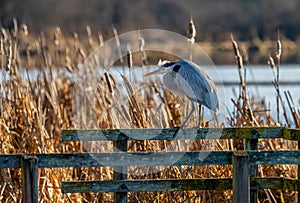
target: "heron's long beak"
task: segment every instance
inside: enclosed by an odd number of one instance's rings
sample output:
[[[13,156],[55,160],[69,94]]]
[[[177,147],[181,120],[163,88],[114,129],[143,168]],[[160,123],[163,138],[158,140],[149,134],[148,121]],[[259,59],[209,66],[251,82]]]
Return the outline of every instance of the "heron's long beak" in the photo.
[[[164,70],[160,68],[156,70],[148,73],[144,75],[145,77],[150,76],[156,75],[164,73]]]

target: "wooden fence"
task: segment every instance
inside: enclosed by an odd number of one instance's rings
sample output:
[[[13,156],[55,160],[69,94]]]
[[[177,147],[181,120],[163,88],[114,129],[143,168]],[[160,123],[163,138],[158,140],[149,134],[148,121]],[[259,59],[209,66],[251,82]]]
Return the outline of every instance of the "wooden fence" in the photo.
[[[234,198],[234,202],[257,202],[257,190],[266,189],[281,189],[294,191],[298,191],[298,200],[300,195],[299,192],[299,166],[297,179],[277,177],[273,178],[263,178],[257,177],[257,173],[258,165],[291,164],[295,164],[300,165],[300,150],[262,151],[258,150],[258,139],[263,138],[282,138],[288,140],[298,141],[298,148],[300,143],[300,130],[281,127],[263,127],[259,128],[249,127],[243,127],[239,128],[199,128],[195,136],[195,129],[185,129],[185,136],[172,137],[176,129],[150,129],[106,130],[66,130],[62,131],[62,142],[79,141],[98,141],[102,140],[113,141],[115,147],[119,151],[108,153],[82,153],[42,154],[26,155],[22,154],[4,155],[0,155],[0,168],[22,168],[23,186],[23,198],[24,202],[38,202],[38,168],[77,167],[91,167],[110,166],[115,168],[114,180],[103,180],[62,182],[62,193],[115,192],[115,202],[127,202],[127,192],[164,191],[203,190],[224,190],[233,189]],[[209,152],[205,151],[189,152],[127,152],[127,147],[128,141],[137,140],[188,140],[211,139],[237,139],[244,139],[245,150],[241,151],[215,151]],[[161,162],[160,166],[185,166],[189,165],[193,166],[208,165],[232,165],[233,178],[205,178],[183,179],[171,179],[135,180],[127,179],[127,167],[132,166],[156,166]],[[181,158],[172,163],[165,161],[174,156]],[[206,157],[203,161],[199,157]],[[137,159],[137,155],[142,158]]]

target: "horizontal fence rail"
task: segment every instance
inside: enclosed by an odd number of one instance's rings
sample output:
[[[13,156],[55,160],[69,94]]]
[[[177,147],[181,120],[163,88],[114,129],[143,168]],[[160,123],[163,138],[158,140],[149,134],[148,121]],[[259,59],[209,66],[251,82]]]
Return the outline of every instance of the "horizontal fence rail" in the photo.
[[[186,129],[183,131],[183,135],[174,137],[174,134],[177,129],[176,128],[168,129],[126,129],[90,130],[66,130],[62,131],[62,141],[109,141],[132,140],[189,140],[212,139],[238,139],[236,138],[245,139],[270,138],[282,138],[290,140],[300,141],[300,131],[296,129],[291,129],[283,127],[262,127],[258,128],[248,127],[243,127],[239,128],[208,128],[190,129]]]
[[[134,192],[167,191],[199,190],[228,190],[232,189],[232,178],[202,178],[200,179],[180,179],[158,180],[113,180],[91,181],[82,181],[62,182],[62,188],[64,193],[77,193],[100,192]],[[251,189],[261,190],[262,189],[281,189],[294,191],[298,191],[298,179],[286,178],[260,178],[252,177],[250,183]]]
[[[292,150],[262,151],[258,150],[258,139],[269,139],[280,138],[288,140],[300,141],[300,130],[281,127],[262,127],[258,128],[250,127],[243,127],[239,128],[215,128],[185,129],[174,137],[176,128],[170,129],[120,129],[98,130],[62,130],[62,142],[85,141],[112,141],[116,149],[119,148],[115,152],[95,153],[86,153],[34,154],[30,155],[24,154],[0,155],[0,168],[22,168],[23,178],[23,187],[27,188],[22,194],[30,193],[31,196],[26,196],[24,200],[33,199],[31,202],[37,202],[38,187],[37,172],[37,168],[62,168],[69,167],[73,168],[90,167],[114,167],[115,171],[114,180],[72,181],[62,182],[62,193],[109,192],[115,192],[115,202],[127,202],[127,192],[166,191],[189,190],[223,190],[234,189],[234,202],[250,202],[257,202],[257,190],[264,189],[282,189],[286,190],[297,191],[299,196],[299,179],[273,177],[263,178],[257,177],[257,165],[264,165],[287,164],[295,164],[300,165],[300,150]],[[245,146],[245,150],[239,151],[196,151],[152,152],[148,151],[136,152],[127,152],[128,141],[141,140],[200,140],[203,139],[244,139]],[[144,179],[132,180],[127,178],[127,174],[129,167],[154,166],[206,166],[209,165],[232,165],[233,174],[233,178],[204,178],[182,179],[167,179],[151,180]]]
[[[34,155],[39,159],[37,163],[39,168],[54,168],[87,167],[113,166],[111,167],[121,166],[186,166],[191,165],[195,166],[214,165],[232,165],[232,157],[234,152],[230,151],[214,151],[212,152],[130,152],[126,153],[122,152],[110,153],[83,153],[61,154],[38,154]],[[281,151],[246,151],[249,161],[249,165],[257,165],[296,164],[300,165],[300,151],[296,150],[283,150]],[[0,155],[0,168],[21,168],[21,161],[22,155]],[[198,157],[206,157],[203,161]],[[178,160],[174,162],[173,160]]]

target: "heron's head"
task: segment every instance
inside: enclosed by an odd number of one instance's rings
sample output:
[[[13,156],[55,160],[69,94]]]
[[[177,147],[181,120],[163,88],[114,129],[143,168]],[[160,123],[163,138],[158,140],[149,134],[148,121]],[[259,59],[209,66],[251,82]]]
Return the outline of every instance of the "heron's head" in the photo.
[[[172,66],[173,64],[174,66],[174,62],[166,61],[168,60],[163,60],[163,61],[160,59],[157,65],[158,67],[158,69],[148,73],[143,76],[151,76],[160,74],[164,74],[173,70],[171,68]]]

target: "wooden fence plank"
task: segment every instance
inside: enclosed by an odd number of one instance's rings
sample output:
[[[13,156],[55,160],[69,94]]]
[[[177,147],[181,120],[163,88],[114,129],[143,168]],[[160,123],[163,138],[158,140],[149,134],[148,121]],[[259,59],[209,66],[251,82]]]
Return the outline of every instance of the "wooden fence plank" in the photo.
[[[225,151],[214,151],[212,152],[135,152],[125,153],[119,152],[113,153],[83,153],[61,154],[41,154],[37,155],[39,159],[39,167],[42,168],[73,167],[83,167],[114,166],[168,166],[191,165],[231,165],[231,156],[232,152],[228,151],[224,152]],[[198,157],[207,157],[203,160]]]
[[[127,172],[127,167],[121,166],[116,166],[118,167],[114,167],[114,180],[127,180],[128,177]],[[128,199],[127,192],[121,191],[123,192],[116,192],[114,195],[114,202],[121,203],[127,203],[128,201]],[[115,141],[114,144],[114,151],[116,151],[127,152],[128,148],[126,139],[121,141]]]
[[[102,141],[100,140],[113,141],[116,143],[126,143],[119,146],[115,145],[122,152],[103,153],[44,154],[28,155],[24,156],[20,154],[8,155],[0,155],[0,168],[20,168],[22,165],[23,173],[23,181],[27,178],[24,184],[31,186],[26,188],[33,188],[31,195],[32,196],[23,201],[35,200],[32,202],[37,202],[38,186],[37,174],[38,168],[81,167],[111,166],[116,168],[115,180],[104,181],[72,182],[63,183],[63,191],[85,191],[88,187],[91,191],[107,191],[110,189],[117,193],[116,197],[116,201],[121,202],[127,202],[127,191],[155,191],[194,190],[198,190],[214,188],[217,189],[221,188],[228,189],[233,187],[231,183],[232,179],[212,179],[206,180],[202,179],[164,180],[127,180],[127,167],[132,166],[171,166],[194,165],[228,165],[232,164],[233,151],[169,152],[127,152],[127,141],[134,140],[188,140],[211,139],[230,139],[241,138],[246,140],[246,151],[249,157],[246,164],[242,166],[249,164],[250,176],[252,176],[250,188],[254,191],[260,189],[274,189],[299,190],[299,179],[267,178],[252,178],[256,175],[257,169],[257,165],[290,164],[296,164],[300,165],[300,150],[270,151],[257,151],[257,143],[259,138],[281,138],[292,140],[300,141],[300,130],[281,127],[238,127],[234,128],[216,128],[184,129],[184,135],[173,137],[176,128],[170,129],[120,129],[98,130],[62,130],[62,141]],[[238,174],[245,174],[248,167],[243,167],[240,169],[235,169],[233,181],[238,176]],[[246,159],[235,157],[233,160],[235,164]],[[235,183],[234,189],[246,188]],[[25,168],[27,160],[24,157],[32,157]],[[246,197],[244,189],[241,197]],[[241,179],[246,177],[244,175],[240,175]],[[27,181],[32,175],[32,181]],[[29,192],[23,191],[24,195]],[[73,183],[74,188],[70,189]],[[204,160],[200,157],[206,157]],[[244,180],[243,183],[248,182]]]
[[[90,181],[80,181],[62,182],[62,193],[77,193],[100,192],[125,192],[168,191],[200,190],[228,190],[232,189],[232,178],[211,178],[207,179],[203,178],[201,179],[169,179],[159,180],[155,179],[145,180],[124,180],[118,181],[112,180]],[[258,190],[267,189],[283,189],[293,191],[297,191],[297,179],[281,178],[260,178],[252,177],[250,180],[250,188]]]
[[[283,132],[283,137],[284,139],[289,140],[300,141],[300,129],[285,128]]]
[[[16,155],[0,155],[0,168],[20,168],[21,166],[21,156],[23,155],[19,154],[14,154]]]
[[[38,160],[37,156],[31,155],[24,155],[21,160],[22,172],[22,196],[23,202],[30,203],[38,203]]]
[[[251,139],[245,139],[245,148],[247,151],[252,150],[258,150],[258,133],[254,130],[252,131],[251,132]],[[258,199],[258,191],[256,189],[250,188],[250,202],[253,203],[257,203]],[[250,165],[249,168],[249,176],[256,177],[258,173],[258,166],[256,165]]]
[[[280,189],[285,190],[296,191],[298,190],[297,179],[289,178],[285,178],[281,177],[277,178],[263,178],[251,177],[250,180],[250,188],[253,189],[259,190],[268,189]]]
[[[98,129],[94,130],[62,130],[62,141],[106,141],[129,140],[188,140],[211,139],[231,139],[238,138],[251,139],[251,134],[252,136],[254,130],[258,137],[259,138],[281,138],[285,137],[288,139],[295,139],[300,136],[300,130],[290,129],[283,127],[236,127],[232,128],[201,128],[197,129],[193,128],[183,129],[184,136],[173,136],[177,128],[165,129],[114,129],[102,130]],[[195,130],[197,130],[197,135],[195,135]]]
[[[250,164],[261,165],[266,165],[285,164],[300,164],[300,151],[296,150],[282,150],[278,151],[247,151],[247,152],[249,156],[249,160]]]
[[[36,154],[39,160],[39,168],[48,168],[71,167],[87,167],[110,166],[169,166],[192,165],[229,165],[232,163],[231,159],[232,151],[218,151],[206,152],[200,151],[202,152],[132,152],[124,153],[120,152],[116,153],[87,153],[53,154]],[[296,150],[283,150],[281,151],[247,151],[249,158],[249,165],[255,165],[296,164],[300,164],[300,151]],[[18,155],[0,155],[0,167],[3,168],[21,168],[21,154]],[[207,157],[203,160],[198,157]],[[1,161],[5,161],[6,165]]]
[[[225,190],[232,189],[232,179],[230,178],[215,179],[184,179],[154,180],[135,180],[117,181],[113,180],[99,181],[86,181],[82,182],[78,181],[68,182],[62,182],[62,193],[73,193],[102,192],[131,192],[164,191],[171,191],[194,190]]]
[[[86,167],[109,166],[169,166],[192,165],[229,165],[232,163],[231,158],[232,152],[228,151],[215,151],[211,152],[139,152],[121,153],[123,152],[115,153],[90,153],[56,154],[43,154],[37,155],[39,159],[39,167],[43,168],[58,167]],[[249,165],[257,165],[294,164],[300,164],[300,151],[296,150],[287,150],[285,151],[247,151],[249,158]],[[199,159],[199,157],[207,157],[203,160]]]
[[[242,203],[240,202],[246,203],[250,202],[250,198],[249,194],[250,190],[250,183],[248,165],[249,167],[248,158],[248,154],[244,151],[235,151],[237,152],[233,152],[232,160],[233,158],[232,164],[233,170],[232,174],[233,178],[232,182],[233,186],[233,202],[236,203]]]

